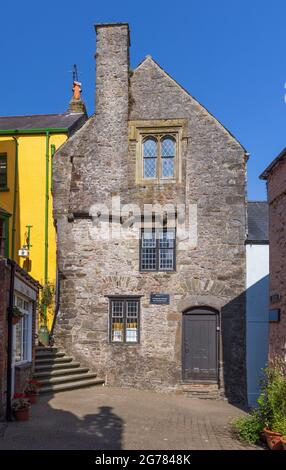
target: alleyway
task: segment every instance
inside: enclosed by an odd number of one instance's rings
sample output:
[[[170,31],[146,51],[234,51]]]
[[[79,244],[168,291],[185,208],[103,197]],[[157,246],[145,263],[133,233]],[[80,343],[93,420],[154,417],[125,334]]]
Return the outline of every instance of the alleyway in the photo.
[[[7,424],[0,423],[0,449],[91,449],[95,450],[118,449],[160,449],[164,450],[189,449],[244,449],[257,447],[244,445],[233,437],[229,424],[232,419],[244,412],[223,401],[193,399],[179,395],[163,394],[146,391],[132,390],[103,387],[91,388],[60,393],[54,396],[42,396],[37,405],[32,406],[30,422],[25,423],[15,422]]]

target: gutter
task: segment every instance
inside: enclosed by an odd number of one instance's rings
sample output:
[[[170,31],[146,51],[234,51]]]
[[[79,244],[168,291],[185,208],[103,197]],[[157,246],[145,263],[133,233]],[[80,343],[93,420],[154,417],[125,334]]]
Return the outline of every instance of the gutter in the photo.
[[[16,135],[36,134],[44,134],[47,132],[51,133],[49,134],[56,133],[68,133],[69,129],[67,128],[33,128],[31,129],[8,129],[6,130],[0,129],[0,135],[13,135],[18,134]]]

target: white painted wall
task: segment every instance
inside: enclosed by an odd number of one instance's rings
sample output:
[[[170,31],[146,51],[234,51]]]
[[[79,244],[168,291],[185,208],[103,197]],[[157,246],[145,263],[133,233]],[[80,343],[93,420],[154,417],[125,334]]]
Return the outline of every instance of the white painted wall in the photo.
[[[248,244],[246,247],[247,273],[246,310],[247,340],[247,380],[248,400],[249,406],[254,406],[259,394],[259,385],[262,375],[262,371],[267,364],[268,350],[269,300],[269,245],[252,245]]]

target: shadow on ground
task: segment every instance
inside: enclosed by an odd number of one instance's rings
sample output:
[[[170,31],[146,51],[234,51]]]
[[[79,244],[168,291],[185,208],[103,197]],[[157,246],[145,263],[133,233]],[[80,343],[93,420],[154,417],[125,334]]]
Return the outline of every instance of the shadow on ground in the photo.
[[[53,395],[40,396],[39,403],[31,407],[31,417],[29,421],[25,423],[17,422],[7,423],[5,432],[0,441],[0,449],[65,449],[117,450],[122,449],[123,421],[119,416],[114,413],[112,406],[102,406],[97,408],[98,412],[79,417],[69,411],[53,408],[49,403],[53,397]],[[13,434],[13,439],[9,436]],[[29,435],[28,440],[27,444],[27,435]]]

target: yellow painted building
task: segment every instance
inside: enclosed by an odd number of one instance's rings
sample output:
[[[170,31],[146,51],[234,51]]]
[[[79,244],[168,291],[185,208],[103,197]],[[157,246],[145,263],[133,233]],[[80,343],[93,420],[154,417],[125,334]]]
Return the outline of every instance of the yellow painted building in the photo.
[[[76,107],[74,112],[71,105],[69,110],[63,114],[0,117],[0,255],[13,259],[43,286],[49,285],[55,293],[52,304],[47,310],[47,316],[48,327],[51,328],[54,310],[57,279],[56,256],[56,235],[52,213],[52,161],[53,153],[85,122],[87,117],[84,108]]]

